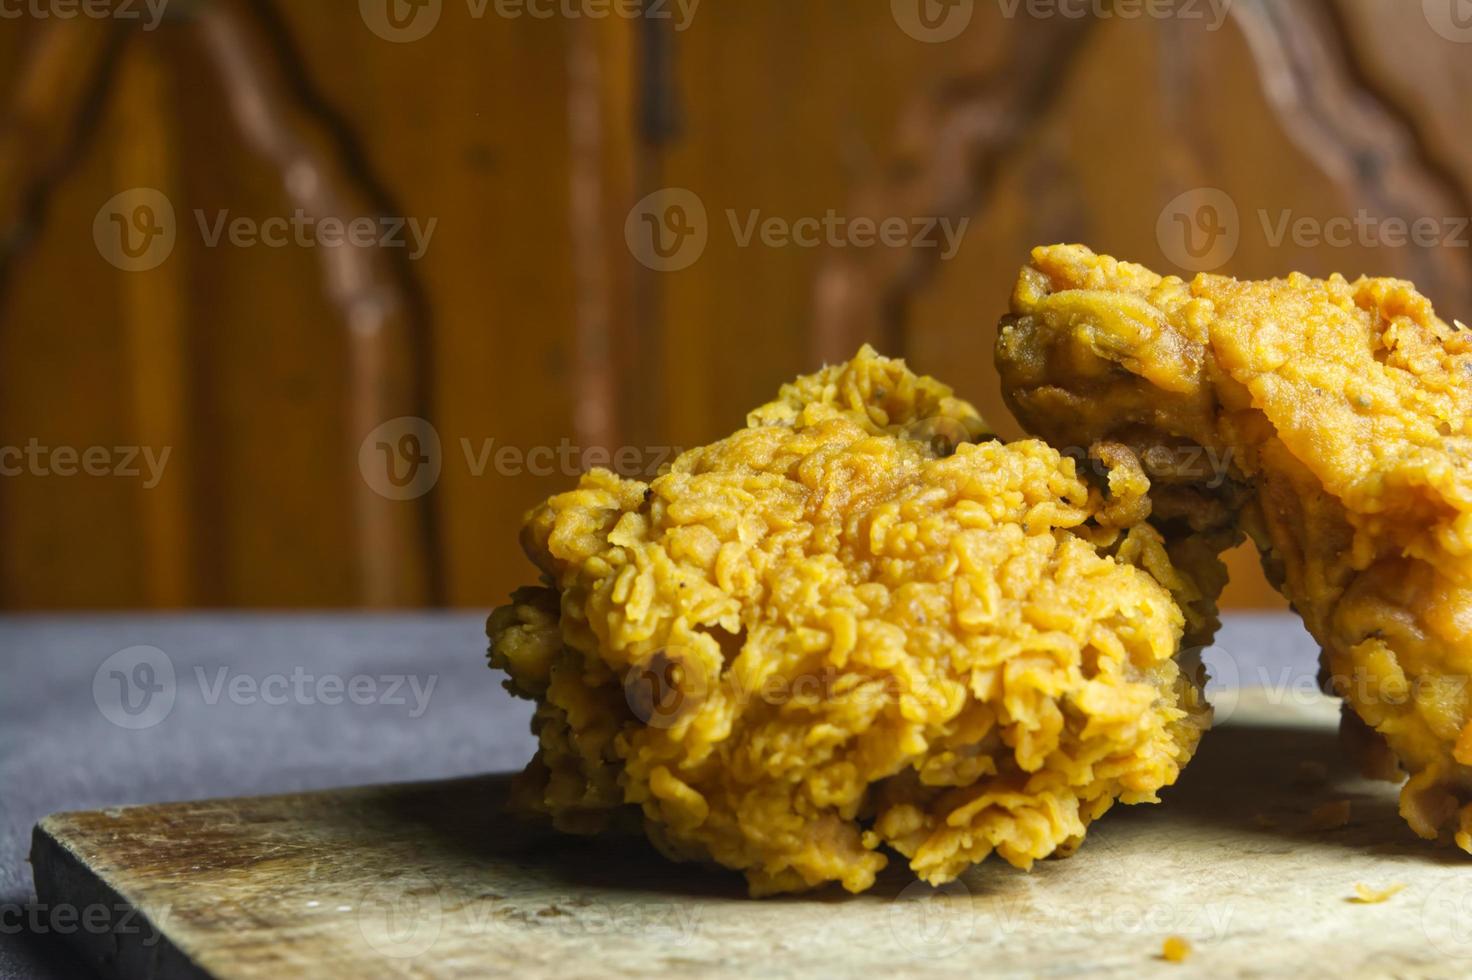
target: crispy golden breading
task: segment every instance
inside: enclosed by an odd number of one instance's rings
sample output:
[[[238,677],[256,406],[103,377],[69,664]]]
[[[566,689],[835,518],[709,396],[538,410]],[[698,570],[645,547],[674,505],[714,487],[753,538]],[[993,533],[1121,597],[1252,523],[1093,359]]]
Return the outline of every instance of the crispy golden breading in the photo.
[[[1123,471],[1109,500],[1075,473],[1074,463],[1036,440],[1008,446],[989,440],[981,419],[949,389],[865,348],[856,359],[784,386],[778,400],[751,413],[745,430],[684,454],[648,485],[597,469],[529,514],[523,544],[546,578],[490,616],[491,663],[509,674],[508,689],[536,701],[537,756],[519,782],[515,800],[570,832],[593,832],[640,817],[650,839],[674,860],[710,860],[745,873],[754,894],[801,890],[835,880],[855,893],[869,887],[893,848],[927,881],[945,882],[994,851],[1017,866],[1072,849],[1114,801],[1152,802],[1190,757],[1208,718],[1198,686],[1174,661],[1185,620],[1171,591],[1192,602],[1196,587],[1177,574],[1139,503],[1149,483]]]
[[[1382,736],[1411,777],[1401,795],[1401,812],[1417,833],[1472,848],[1472,706],[1466,681],[1472,666],[1472,334],[1444,323],[1410,284],[1395,280],[1291,277],[1258,283],[1202,274],[1189,283],[1071,245],[1037,249],[1019,281],[996,350],[1008,400],[1028,430],[1054,443],[1119,442],[1142,454],[1190,450],[1220,465],[1191,473],[1147,470],[1161,492],[1195,500],[1198,520],[1179,534],[1240,524],[1259,546],[1269,578],[1287,595],[1324,651],[1323,682],[1352,706],[1344,742],[1358,747],[1367,773],[1385,774],[1386,760],[1367,727]],[[1178,531],[1160,523],[1170,541]]]

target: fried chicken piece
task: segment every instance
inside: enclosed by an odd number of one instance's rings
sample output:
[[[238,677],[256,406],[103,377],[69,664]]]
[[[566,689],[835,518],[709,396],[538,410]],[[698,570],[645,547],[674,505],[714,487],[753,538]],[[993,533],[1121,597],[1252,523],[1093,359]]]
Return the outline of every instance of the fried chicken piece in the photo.
[[[490,616],[491,664],[507,672],[512,693],[534,700],[539,751],[512,794],[517,804],[576,834],[639,824],[658,848],[675,860],[710,860],[745,873],[753,895],[797,891],[836,881],[855,893],[871,886],[891,847],[930,883],[947,882],[994,851],[1016,866],[1072,850],[1113,802],[1152,802],[1190,757],[1209,715],[1193,675],[1174,661],[1185,621],[1173,593],[1193,602],[1195,586],[1178,575],[1140,505],[1149,483],[1125,466],[1114,471],[1110,500],[1042,442],[995,443],[973,409],[943,386],[865,348],[854,361],[796,380],[729,438],[683,454],[648,485],[597,469],[528,514],[523,543],[546,585],[522,590]]]
[[[1258,283],[1202,274],[1189,283],[1073,246],[1038,248],[1021,276],[998,340],[997,357],[1009,403],[1029,432],[1059,444],[1125,443],[1141,456],[1193,461],[1193,467],[1144,466],[1161,495],[1173,495],[1177,516],[1195,519],[1159,524],[1168,540],[1239,526],[1258,544],[1269,579],[1288,597],[1323,650],[1322,681],[1350,705],[1344,744],[1357,746],[1367,775],[1387,770],[1383,739],[1410,776],[1401,795],[1401,813],[1419,835],[1472,847],[1472,707],[1466,682],[1472,663],[1472,334],[1439,320],[1429,301],[1403,280],[1292,277]]]

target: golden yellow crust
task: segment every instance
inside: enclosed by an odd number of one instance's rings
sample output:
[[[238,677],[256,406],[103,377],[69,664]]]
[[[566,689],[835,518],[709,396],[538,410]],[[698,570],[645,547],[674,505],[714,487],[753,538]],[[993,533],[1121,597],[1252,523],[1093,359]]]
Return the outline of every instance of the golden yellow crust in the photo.
[[[751,413],[748,427],[712,445],[687,452],[648,485],[597,470],[529,514],[523,540],[547,587],[523,590],[490,617],[491,663],[509,674],[508,688],[538,702],[534,724],[541,749],[519,785],[517,800],[570,832],[593,832],[637,814],[650,838],[673,859],[712,860],[745,873],[754,894],[799,890],[835,880],[853,892],[870,887],[890,847],[931,883],[947,881],[994,851],[1017,866],[1072,849],[1113,801],[1150,802],[1190,757],[1207,715],[1197,687],[1175,662],[1184,619],[1169,589],[1187,590],[1138,504],[1149,483],[1125,474],[1109,502],[1075,473],[1074,464],[1040,442],[964,442],[987,432],[974,410],[944,387],[866,349],[856,359],[785,386],[778,400]]]
[[[1390,747],[1412,776],[1402,795],[1402,813],[1417,833],[1472,847],[1472,705],[1466,683],[1472,664],[1472,336],[1442,321],[1409,283],[1391,279],[1316,280],[1300,275],[1259,283],[1202,274],[1188,284],[1072,245],[1038,249],[1020,279],[997,349],[1007,397],[1029,431],[1055,442],[1118,440],[1138,448],[1165,443],[1202,447],[1225,464],[1227,478],[1209,493],[1197,474],[1160,486],[1216,506],[1208,525],[1239,523],[1259,544],[1270,579],[1283,590],[1324,650],[1325,680]],[[1366,731],[1351,723],[1345,742],[1361,746],[1366,771],[1384,771]]]

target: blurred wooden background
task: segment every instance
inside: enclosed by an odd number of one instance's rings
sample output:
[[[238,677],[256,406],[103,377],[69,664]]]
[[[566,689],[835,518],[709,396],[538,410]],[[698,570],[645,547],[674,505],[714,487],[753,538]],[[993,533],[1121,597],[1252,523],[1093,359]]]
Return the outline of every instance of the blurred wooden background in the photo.
[[[1222,188],[1240,211],[1240,242],[1223,270],[1245,276],[1374,272],[1417,279],[1447,318],[1472,314],[1472,254],[1463,238],[1429,246],[1269,241],[1256,215],[1432,217],[1443,223],[1472,212],[1472,10],[1465,0],[1180,1],[1164,16],[1125,17],[1125,0],[1069,5],[980,0],[703,0],[646,0],[667,17],[503,16],[495,0],[172,1],[154,31],[119,17],[57,17],[66,0],[29,0],[31,11],[0,26],[0,447],[107,447],[169,449],[163,478],[40,474],[34,465],[0,478],[0,604],[9,608],[492,604],[533,575],[515,543],[520,514],[591,458],[528,456],[537,447],[633,447],[632,469],[731,430],[783,380],[871,341],[956,385],[1010,435],[1017,431],[996,396],[989,348],[1012,281],[1032,244],[1070,239],[1170,270],[1182,252],[1156,233],[1163,207],[1191,188]],[[315,216],[390,215],[437,222],[422,259],[394,249],[209,246],[194,214],[289,218],[298,207]],[[819,217],[970,217],[959,254],[944,262],[932,250],[740,246],[725,216]],[[660,272],[635,261],[624,232],[634,203],[660,188],[688,188],[708,211],[706,248],[688,268]],[[434,490],[398,502],[375,492],[358,455],[371,428],[401,415],[430,419],[442,445]],[[98,244],[109,201],[135,187],[159,190],[175,210],[173,251],[147,272],[118,269]],[[1250,556],[1237,555],[1231,604],[1276,606]],[[414,447],[392,428],[383,445]],[[125,194],[121,221],[140,217]]]

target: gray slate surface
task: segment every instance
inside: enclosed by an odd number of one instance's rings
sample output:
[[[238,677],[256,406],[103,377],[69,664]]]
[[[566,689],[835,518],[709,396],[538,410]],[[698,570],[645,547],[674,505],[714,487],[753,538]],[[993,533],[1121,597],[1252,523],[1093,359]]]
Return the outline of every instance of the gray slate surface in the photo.
[[[51,812],[116,805],[283,792],[377,782],[431,779],[519,768],[532,751],[528,705],[509,698],[484,663],[483,615],[443,613],[406,615],[0,616],[0,980],[79,977],[84,972],[52,930],[31,928],[33,892],[27,856],[33,823]],[[1239,686],[1280,685],[1314,673],[1317,650],[1292,616],[1231,616],[1207,660],[1222,681]],[[119,699],[126,683],[137,714],[129,715]],[[160,653],[114,655],[137,646],[152,647]],[[155,700],[144,702],[141,683],[155,690]],[[145,655],[154,672],[137,671]]]

